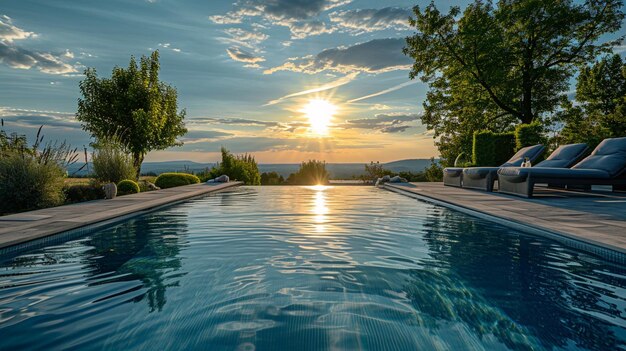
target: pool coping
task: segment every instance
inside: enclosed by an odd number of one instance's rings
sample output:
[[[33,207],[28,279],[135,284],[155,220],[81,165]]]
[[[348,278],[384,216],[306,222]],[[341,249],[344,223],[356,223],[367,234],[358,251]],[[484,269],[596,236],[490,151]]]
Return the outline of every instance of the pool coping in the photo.
[[[400,184],[385,184],[381,187],[386,190],[419,200],[447,208],[475,217],[486,220],[526,233],[548,238],[556,241],[566,246],[599,256],[609,261],[621,264],[626,264],[626,249],[606,243],[594,240],[562,231],[547,228],[540,225],[521,222],[516,219],[487,212],[475,209],[424,193],[419,193],[410,190],[406,183]]]
[[[123,196],[110,200],[97,200],[4,216],[0,217],[0,257],[16,252],[20,252],[42,244],[47,244],[53,241],[66,240],[68,236],[76,236],[138,216],[169,206],[242,185],[242,182],[228,182],[230,183],[212,184],[202,183]],[[99,212],[94,212],[102,207],[107,207]],[[23,220],[29,216],[34,220]]]

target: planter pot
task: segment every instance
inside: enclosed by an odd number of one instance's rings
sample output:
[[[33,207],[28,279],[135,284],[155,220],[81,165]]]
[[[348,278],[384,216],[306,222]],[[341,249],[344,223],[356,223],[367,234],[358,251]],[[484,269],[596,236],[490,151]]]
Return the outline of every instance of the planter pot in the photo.
[[[105,198],[108,199],[112,199],[116,197],[117,193],[117,187],[115,183],[108,183],[103,186],[103,189],[105,193]]]

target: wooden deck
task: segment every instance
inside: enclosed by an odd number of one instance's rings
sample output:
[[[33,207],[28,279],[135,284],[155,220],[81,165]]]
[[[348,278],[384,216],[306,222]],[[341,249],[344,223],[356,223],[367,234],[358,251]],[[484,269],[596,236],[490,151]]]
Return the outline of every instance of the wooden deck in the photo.
[[[0,249],[42,238],[88,225],[97,223],[138,212],[145,211],[172,203],[237,186],[242,184],[240,181],[220,184],[197,184],[117,197],[111,200],[98,200],[9,215],[0,217]]]
[[[522,229],[530,229],[571,239],[626,254],[626,194],[603,192],[586,193],[561,191],[537,187],[535,197],[529,199],[503,194],[445,186],[441,183],[412,183],[410,184],[385,184],[386,189],[443,205],[474,215],[487,216],[504,224]]]

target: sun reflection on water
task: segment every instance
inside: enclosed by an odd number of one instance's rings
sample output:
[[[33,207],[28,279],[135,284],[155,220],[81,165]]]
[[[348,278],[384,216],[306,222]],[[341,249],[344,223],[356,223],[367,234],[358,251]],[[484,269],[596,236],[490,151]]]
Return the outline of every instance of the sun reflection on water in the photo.
[[[327,188],[327,186],[321,185],[311,186],[311,189],[315,190],[311,212],[312,212],[314,216],[313,219],[316,233],[325,233],[327,230],[326,226],[327,218],[327,214],[329,213],[329,209],[327,205],[327,201],[325,191]]]

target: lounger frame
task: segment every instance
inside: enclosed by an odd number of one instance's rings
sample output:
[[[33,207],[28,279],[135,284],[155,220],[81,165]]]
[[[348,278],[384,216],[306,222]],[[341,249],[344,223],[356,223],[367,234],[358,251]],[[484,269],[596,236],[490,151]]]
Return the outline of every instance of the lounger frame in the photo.
[[[549,184],[554,187],[561,188],[568,186],[585,186],[586,189],[590,189],[591,185],[609,185],[613,187],[613,191],[624,191],[626,188],[626,179],[623,174],[620,178],[600,179],[589,178],[571,179],[556,179],[553,177],[540,177],[529,175],[525,180],[520,182],[514,182],[508,181],[500,176],[498,192],[529,198],[533,198],[534,186],[536,184]]]
[[[495,182],[498,178],[497,169],[489,171],[486,177],[477,179],[472,178],[467,176],[463,176],[463,183],[462,188],[476,189],[491,192],[493,191]]]

